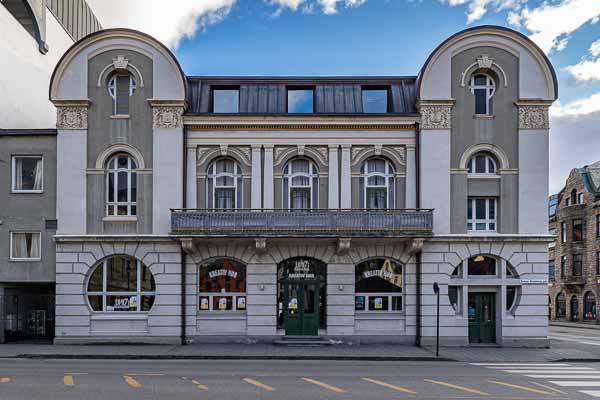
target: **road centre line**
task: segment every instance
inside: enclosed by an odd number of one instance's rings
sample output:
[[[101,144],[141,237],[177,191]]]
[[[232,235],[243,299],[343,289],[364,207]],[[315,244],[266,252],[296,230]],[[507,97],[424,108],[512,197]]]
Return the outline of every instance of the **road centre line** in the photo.
[[[303,377],[302,380],[313,384],[329,390],[338,393],[345,393],[345,390],[328,384],[314,379],[308,378]]]
[[[160,373],[125,373],[122,375],[129,376],[164,376],[164,374]]]
[[[263,389],[268,391],[272,391],[276,390],[272,387],[256,380],[249,378],[244,378],[243,381],[245,381],[247,383]]]
[[[474,389],[458,385],[451,384],[451,383],[433,380],[428,379],[424,379],[425,382],[431,383],[463,391],[484,396],[489,396],[489,393]]]
[[[132,387],[135,388],[140,388],[141,386],[141,385],[137,380],[130,376],[124,375],[123,377],[127,384]]]
[[[381,381],[370,378],[364,378],[363,376],[362,380],[375,384],[394,390],[399,391],[405,393],[416,395],[417,393],[415,391],[401,387],[394,385]]]
[[[65,375],[63,378],[63,384],[66,386],[74,386],[74,380],[72,375]]]
[[[8,383],[12,380],[10,378],[6,377],[1,377],[0,380],[0,384]]]
[[[518,385],[500,381],[490,380],[486,380],[491,383],[492,383],[506,387],[525,391],[538,394],[545,395],[556,395],[556,393],[552,392],[544,391],[537,389],[532,388],[525,386]]]
[[[197,388],[201,389],[202,390],[208,390],[208,386],[203,384],[196,380],[192,380],[192,383],[197,386]]]
[[[544,385],[540,383],[532,381],[530,381],[530,383],[546,389],[552,390],[553,391],[564,395],[568,395],[568,393],[552,387]]]

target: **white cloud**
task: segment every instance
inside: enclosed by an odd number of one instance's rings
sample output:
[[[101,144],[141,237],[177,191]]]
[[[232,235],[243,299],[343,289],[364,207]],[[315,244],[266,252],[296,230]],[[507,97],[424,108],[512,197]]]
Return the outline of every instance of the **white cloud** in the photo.
[[[193,37],[198,30],[221,21],[229,14],[236,0],[171,0],[167,1],[161,0],[88,0],[88,3],[104,28],[122,27],[135,29],[148,33],[172,48],[176,48],[182,39]]]
[[[583,82],[584,81],[589,81],[600,80],[600,39],[592,43],[588,51],[590,56],[583,57],[579,63],[565,67],[564,70],[572,76],[577,81]]]
[[[337,7],[338,3],[343,3],[346,8],[351,8],[360,6],[366,2],[366,0],[318,0],[318,4],[319,3],[323,11],[323,13],[329,15],[337,13]]]
[[[446,3],[451,6],[458,6],[468,4],[467,17],[467,23],[470,24],[480,19],[488,12],[488,8],[493,7],[494,11],[498,12],[506,10],[520,10],[522,6],[527,0],[437,0],[443,3]]]
[[[591,44],[589,51],[592,56],[597,57],[595,56],[600,56],[600,40],[597,40]]]
[[[565,48],[569,39],[569,35],[591,20],[592,21],[600,16],[600,1],[594,0],[562,0],[555,3],[544,2],[541,6],[531,9],[526,8],[521,11],[520,18],[521,23],[528,31],[532,33],[531,38],[535,42],[547,53],[554,49],[559,50]]]
[[[304,0],[269,0],[268,3],[272,5],[275,5],[280,7],[280,9],[287,8],[292,9],[290,10],[296,11],[300,5],[304,3],[306,1]]]
[[[575,100],[562,105],[559,100],[550,108],[550,115],[557,118],[576,118],[589,115],[595,113],[600,112],[600,93],[596,93],[591,96]]]

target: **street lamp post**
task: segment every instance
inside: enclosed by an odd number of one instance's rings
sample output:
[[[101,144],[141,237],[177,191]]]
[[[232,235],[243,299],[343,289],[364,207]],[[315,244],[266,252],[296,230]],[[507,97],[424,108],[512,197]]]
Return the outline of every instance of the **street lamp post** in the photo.
[[[439,286],[437,282],[434,282],[433,287],[434,292],[437,296],[437,301],[436,322],[436,357],[439,357],[439,330],[440,322],[439,318],[440,310],[440,293]]]

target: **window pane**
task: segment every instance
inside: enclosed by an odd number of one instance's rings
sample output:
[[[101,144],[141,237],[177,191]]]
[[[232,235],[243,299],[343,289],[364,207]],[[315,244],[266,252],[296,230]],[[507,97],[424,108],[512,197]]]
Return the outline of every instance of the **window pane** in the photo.
[[[117,206],[117,215],[128,215],[127,208],[127,206],[125,205],[121,206]]]
[[[386,182],[386,181],[385,177],[379,176],[372,176],[368,178],[367,183],[370,186],[385,186]]]
[[[474,77],[474,82],[476,86],[485,86],[487,83],[487,79],[485,75],[478,75]]]
[[[200,265],[200,280],[199,291],[202,293],[213,293],[236,292],[242,293],[246,291],[246,267],[242,264],[234,260],[222,258],[218,258],[207,262]]]
[[[403,278],[403,273],[401,265],[389,259],[379,258],[362,262],[355,267],[355,291],[358,293],[377,293],[402,292]]]
[[[369,296],[369,311],[387,311],[389,308],[389,300],[387,296]]]
[[[106,260],[107,274],[107,291],[133,292],[137,291],[137,262],[135,259],[122,257],[114,257]]]
[[[213,92],[213,113],[239,113],[239,89],[214,89]]]
[[[368,172],[370,173],[377,172],[382,173],[386,173],[386,164],[385,160],[375,158],[377,159],[370,159],[368,162]]]
[[[480,115],[484,115],[487,114],[487,93],[486,89],[476,89],[474,90],[475,100],[475,113]]]
[[[116,110],[115,108],[116,114],[128,114],[129,112],[130,81],[130,75],[118,75],[116,78],[117,89],[116,92]]]
[[[310,178],[305,176],[296,176],[292,178],[292,186],[310,186]]]
[[[42,179],[41,172],[42,162],[41,158],[27,157],[15,157],[14,186],[15,190],[42,190],[41,177]]]
[[[102,299],[102,295],[93,295],[88,297],[91,307],[93,311],[103,311]]]
[[[287,95],[288,106],[287,113],[310,113],[314,112],[313,103],[314,94],[313,90],[303,89],[305,90],[288,90]]]
[[[97,267],[91,276],[88,285],[88,291],[91,292],[99,292],[103,291],[103,265],[99,265],[101,266]]]
[[[490,257],[478,255],[474,257],[469,258],[468,263],[468,275],[496,275],[496,259]]]
[[[486,157],[482,155],[479,155],[475,157],[475,172],[478,173],[485,173],[486,171]]]
[[[11,252],[12,258],[19,259],[39,259],[41,250],[41,233],[12,233],[12,247]]]
[[[136,202],[137,192],[137,180],[136,173],[131,173],[131,197],[130,201],[132,202]]]
[[[475,218],[479,220],[487,219],[486,218],[486,199],[475,199],[475,207],[476,205],[475,214]]]
[[[362,89],[362,97],[363,113],[384,113],[388,112],[388,91],[384,89]]]
[[[515,300],[517,291],[517,288],[514,286],[508,286],[506,289],[506,297],[507,295],[506,304],[506,309],[507,311],[511,309]]]
[[[215,208],[220,209],[228,209],[235,208],[235,189],[231,188],[215,188]]]
[[[355,311],[365,311],[366,307],[365,300],[365,296],[355,296]]]
[[[402,311],[402,297],[400,296],[393,296],[391,297],[392,303],[392,311]]]
[[[237,296],[236,299],[236,310],[240,311],[245,310],[246,310],[246,296]]]
[[[147,266],[143,265],[142,267],[141,274],[141,291],[152,292],[156,291],[156,287],[154,279],[152,274]]]
[[[127,312],[128,311],[137,311],[137,295],[110,295],[105,297],[107,302],[106,307],[106,311],[110,312],[113,311]]]
[[[291,188],[290,191],[291,200],[290,203],[290,208],[295,209],[306,209],[310,208],[310,189],[298,188]]]
[[[214,296],[213,299],[213,310],[224,311],[228,311],[233,309],[233,301],[231,296]]]
[[[383,209],[387,207],[387,192],[386,188],[367,188],[367,199],[366,208],[377,209]]]
[[[206,296],[200,296],[199,299],[199,309],[202,311],[206,311],[210,310],[210,297]]]
[[[110,202],[114,202],[114,194],[115,192],[114,187],[115,181],[114,183],[114,178],[115,174],[111,172],[108,175],[108,189],[107,187],[108,193],[108,201]]]
[[[488,201],[489,205],[489,218],[490,220],[494,220],[496,218],[495,207],[495,202],[493,199],[489,199]]]
[[[448,295],[450,303],[452,306],[455,312],[459,312],[459,308],[458,306],[459,302],[458,293],[458,287],[454,286],[449,286],[448,289]]]
[[[141,296],[141,306],[140,311],[148,311],[152,308],[155,298],[155,296]]]
[[[291,161],[291,165],[292,173],[304,173],[309,174],[310,172],[310,161],[306,159],[295,159]]]
[[[128,201],[127,196],[127,186],[128,188],[127,181],[127,172],[119,172],[117,175],[118,180],[117,197],[117,201],[120,202],[126,202]]]
[[[492,159],[490,158],[488,158],[488,172],[491,173],[495,173],[495,165]]]

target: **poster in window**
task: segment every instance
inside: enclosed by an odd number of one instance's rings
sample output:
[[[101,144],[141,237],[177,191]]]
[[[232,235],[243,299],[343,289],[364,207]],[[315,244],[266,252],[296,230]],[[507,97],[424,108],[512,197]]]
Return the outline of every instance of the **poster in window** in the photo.
[[[218,307],[219,310],[227,310],[227,298],[219,298]]]
[[[209,298],[207,297],[201,297],[200,300],[200,309],[203,310],[209,310]]]
[[[355,310],[358,311],[364,311],[365,309],[365,296],[356,296],[355,299]]]
[[[290,298],[288,306],[288,309],[293,310],[299,309],[298,308],[298,302],[297,298]]]
[[[246,297],[237,297],[237,310],[245,310],[246,308]]]
[[[375,297],[374,300],[374,309],[379,310],[379,309],[383,309],[383,299],[380,297]]]

